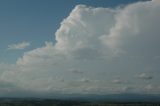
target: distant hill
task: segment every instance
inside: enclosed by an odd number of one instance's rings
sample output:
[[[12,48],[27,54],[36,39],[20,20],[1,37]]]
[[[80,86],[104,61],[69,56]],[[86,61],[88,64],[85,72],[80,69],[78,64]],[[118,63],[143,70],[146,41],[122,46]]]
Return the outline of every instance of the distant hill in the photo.
[[[57,97],[60,99],[69,100],[78,100],[93,101],[100,101],[105,102],[103,101],[110,102],[160,102],[160,94],[117,94],[101,95],[94,94],[80,95],[77,94],[73,95],[65,95]]]
[[[59,94],[52,96],[48,96],[48,97],[46,96],[42,97],[42,96],[37,98],[33,97],[26,97],[20,98],[22,97],[15,97],[17,98],[11,97],[13,98],[7,97],[3,98],[3,97],[0,98],[0,102],[3,101],[14,101],[19,100],[17,101],[22,100],[22,101],[25,100],[35,100],[33,101],[39,100],[37,101],[42,100],[47,100],[45,99],[54,100],[60,100],[67,101],[65,100],[69,101],[67,100],[71,101],[69,100],[77,101],[98,102],[112,102],[116,103],[133,102],[145,102],[160,103],[160,94],[111,94],[105,95],[89,94],[64,94],[58,95]]]

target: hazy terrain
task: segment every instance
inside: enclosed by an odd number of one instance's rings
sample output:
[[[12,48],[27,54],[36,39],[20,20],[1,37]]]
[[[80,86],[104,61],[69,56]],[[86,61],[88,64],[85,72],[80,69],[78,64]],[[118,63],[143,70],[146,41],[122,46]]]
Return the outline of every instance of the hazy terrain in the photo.
[[[61,97],[52,98],[45,99],[47,98],[27,98],[0,98],[0,106],[160,106],[160,95],[150,94],[151,95],[141,94],[121,94],[103,95],[95,95],[91,94],[93,95],[64,95]]]
[[[0,106],[160,106],[160,103],[144,102],[123,102],[125,103],[121,102],[92,102],[73,100],[75,101],[71,100],[60,100],[44,99],[1,99],[0,102]]]

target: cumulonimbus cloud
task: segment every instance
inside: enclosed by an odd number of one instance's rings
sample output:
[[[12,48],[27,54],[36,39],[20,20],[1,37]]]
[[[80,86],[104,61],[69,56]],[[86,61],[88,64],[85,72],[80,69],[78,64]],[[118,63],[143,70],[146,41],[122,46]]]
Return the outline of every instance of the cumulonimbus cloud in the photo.
[[[159,56],[160,52],[159,45],[160,35],[160,3],[155,0],[153,1],[139,2],[134,4],[130,4],[123,8],[107,8],[99,7],[95,8],[84,5],[77,5],[71,12],[68,17],[63,20],[60,27],[55,34],[56,42],[54,45],[52,42],[46,42],[44,46],[24,53],[24,54],[20,59],[19,57],[17,61],[14,65],[13,69],[9,68],[3,69],[4,70],[1,74],[2,78],[8,82],[10,82],[19,88],[30,91],[45,92],[56,92],[60,93],[64,92],[77,93],[83,93],[84,89],[91,88],[87,90],[88,93],[92,93],[96,90],[98,94],[98,91],[109,93],[108,92],[115,93],[109,89],[121,87],[121,84],[110,84],[110,82],[113,78],[112,77],[118,74],[122,80],[132,80],[136,82],[131,86],[136,86],[137,89],[136,92],[140,92],[144,90],[141,89],[141,85],[146,86],[142,83],[140,86],[136,81],[138,79],[132,79],[128,76],[136,75],[140,70],[144,72],[147,66],[153,67],[157,69],[159,67],[152,58],[156,56]],[[93,80],[97,80],[101,83],[79,83],[75,81],[78,79],[81,79],[82,76],[87,79],[93,79],[89,81],[90,82]],[[81,76],[76,74],[72,74],[68,71],[73,67],[77,69],[83,70],[83,74]],[[80,71],[72,71],[78,73]],[[83,80],[83,82],[87,82],[87,80]],[[153,81],[152,83],[158,83],[156,82]],[[117,83],[120,81],[116,81]]]

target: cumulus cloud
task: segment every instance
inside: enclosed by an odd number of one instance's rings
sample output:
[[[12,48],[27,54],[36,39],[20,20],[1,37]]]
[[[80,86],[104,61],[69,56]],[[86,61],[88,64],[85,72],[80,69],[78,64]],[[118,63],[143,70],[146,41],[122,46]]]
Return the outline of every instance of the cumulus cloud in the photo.
[[[142,73],[138,75],[139,80],[140,79],[149,80],[153,79],[153,77],[145,73]]]
[[[132,4],[128,6],[116,15],[116,21],[115,26],[110,29],[110,33],[105,35],[101,37],[103,42],[111,48],[114,49],[120,49],[120,48],[127,52],[127,53],[131,55],[142,56],[146,56],[146,58],[148,58],[155,55],[158,55],[160,51],[159,52],[158,45],[157,47],[160,37],[159,35],[160,31],[158,30],[159,24],[159,18],[156,17],[160,17],[160,13],[159,10],[160,10],[159,6],[160,4],[155,1],[149,1],[147,2],[142,2],[134,4]]]
[[[153,88],[153,85],[149,84],[145,86],[145,89],[148,90],[153,90],[154,86]]]
[[[96,8],[83,5],[77,5],[71,12],[68,17],[64,19],[61,23],[60,28],[55,32],[56,43],[50,42],[45,42],[45,46],[24,53],[22,57],[18,58],[16,64],[9,66],[10,68],[6,67],[6,65],[2,64],[4,71],[1,71],[1,76],[4,81],[8,81],[15,85],[19,88],[24,89],[30,91],[63,93],[67,92],[72,93],[83,93],[84,89],[88,88],[87,93],[94,93],[94,91],[101,91],[105,92],[109,91],[108,87],[120,88],[120,84],[112,84],[109,82],[113,79],[112,77],[118,74],[125,80],[131,80],[135,81],[132,86],[136,86],[140,92],[141,86],[136,81],[136,79],[132,79],[128,76],[136,75],[141,70],[145,72],[146,67],[153,66],[158,69],[159,68],[159,64],[153,62],[153,57],[160,55],[159,45],[160,35],[159,37],[160,31],[158,28],[160,28],[160,3],[156,0],[153,1],[139,2],[134,4],[130,4],[123,8],[114,8],[116,9],[98,7]],[[11,45],[10,44],[9,49],[23,49],[31,44],[23,42],[23,43]],[[139,78],[148,80],[154,78],[147,74],[143,73],[139,77]],[[76,73],[81,73],[80,69],[83,70],[83,77],[69,72]],[[128,92],[132,90],[127,87],[125,87],[120,90]],[[112,83],[122,83],[123,81],[116,79]],[[98,80],[99,83],[96,83],[91,80]],[[76,80],[81,79],[78,84]],[[75,67],[75,69],[71,70],[71,67]],[[156,80],[155,83],[159,83]]]
[[[75,74],[83,74],[83,72],[78,69],[72,68],[70,69],[69,70],[69,71]]]
[[[102,50],[103,47],[99,38],[101,36],[107,33],[108,34],[111,27],[113,27],[114,23],[115,23],[115,19],[114,17],[117,11],[111,9],[105,8],[96,8],[90,7],[83,5],[79,5],[75,7],[67,18],[63,20],[60,27],[57,31],[56,34],[56,38],[57,42],[55,46],[55,48],[69,54],[72,53],[71,56],[75,58],[82,59],[91,59],[96,58],[101,56],[103,49]],[[97,21],[97,19],[101,20],[105,20],[103,21]]]
[[[121,80],[119,79],[116,79],[112,80],[112,83],[116,84],[120,84],[125,83]]]
[[[79,81],[85,83],[89,83],[91,81],[89,79],[83,78]]]
[[[23,42],[19,43],[8,45],[8,48],[6,49],[11,50],[22,50],[30,46],[30,43],[28,42]]]
[[[119,93],[129,93],[127,92],[133,93],[135,89],[132,87],[125,85],[121,86],[111,88],[111,91],[109,92],[112,92],[116,94]]]
[[[124,86],[124,88],[123,86],[121,90],[124,92],[127,92],[133,89],[133,88],[128,86]]]
[[[147,92],[151,92],[155,93],[160,92],[160,88],[156,85],[152,84],[148,84],[144,86],[144,90]]]

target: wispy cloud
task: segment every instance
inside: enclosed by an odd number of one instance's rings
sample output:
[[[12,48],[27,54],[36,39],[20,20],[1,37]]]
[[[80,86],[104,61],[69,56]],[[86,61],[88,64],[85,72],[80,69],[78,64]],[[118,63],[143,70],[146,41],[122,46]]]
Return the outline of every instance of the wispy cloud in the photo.
[[[24,42],[26,41],[23,42],[9,45],[8,44],[8,48],[6,49],[11,50],[22,50],[30,46],[30,43],[28,42]]]

